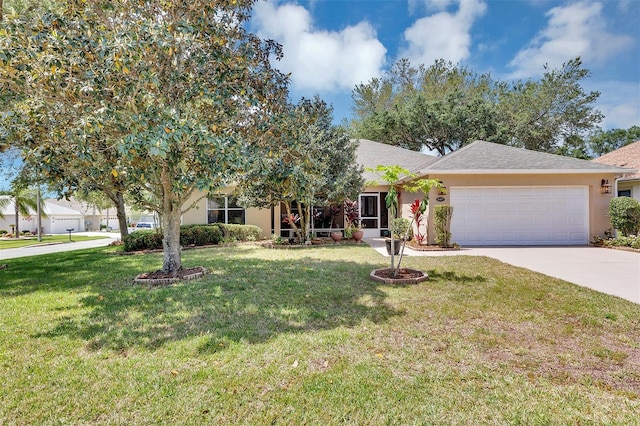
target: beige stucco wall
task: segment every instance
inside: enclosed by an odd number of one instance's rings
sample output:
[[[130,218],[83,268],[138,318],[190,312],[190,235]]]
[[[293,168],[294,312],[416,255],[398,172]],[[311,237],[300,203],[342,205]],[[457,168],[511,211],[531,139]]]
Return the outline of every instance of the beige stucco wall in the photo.
[[[182,215],[182,224],[207,224],[207,199],[204,192],[198,191],[194,191],[194,193],[183,206],[187,207],[196,202],[195,207],[189,210]],[[245,212],[245,223],[258,226],[262,229],[261,238],[269,238],[271,233],[271,209],[266,209],[248,208]],[[228,194],[233,191],[233,187],[229,187],[217,192],[220,194]]]
[[[604,173],[599,174],[567,174],[507,175],[503,174],[495,175],[446,175],[430,176],[441,180],[446,188],[459,187],[507,186],[511,187],[524,186],[587,186],[589,195],[589,235],[602,235],[611,227],[608,216],[609,201],[613,198],[614,194],[600,194],[600,184],[602,179],[607,179],[612,183],[616,175]],[[433,209],[436,205],[449,203],[449,194],[439,195],[434,189],[430,194],[429,217],[429,243],[435,243],[432,215]],[[437,201],[437,197],[443,197],[444,201]]]

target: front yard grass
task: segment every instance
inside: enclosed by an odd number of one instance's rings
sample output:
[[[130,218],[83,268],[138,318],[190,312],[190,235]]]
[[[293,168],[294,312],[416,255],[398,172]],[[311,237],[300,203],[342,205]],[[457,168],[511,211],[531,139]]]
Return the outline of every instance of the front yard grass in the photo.
[[[28,237],[28,238],[23,237],[18,239],[9,238],[5,239],[0,239],[0,250],[4,249],[17,248],[42,244],[50,244],[65,243],[69,242],[69,237],[66,233],[65,235],[50,235],[42,236],[42,242],[37,241],[37,236]],[[73,235],[71,237],[72,242],[86,241],[107,238],[106,236],[95,236]]]
[[[385,267],[388,261],[367,246],[325,246],[303,250],[275,250],[249,246],[184,251],[184,267],[205,266],[212,272],[204,278],[158,289],[131,284],[137,273],[159,269],[162,254],[119,256],[105,248],[10,260],[8,269],[0,270],[0,424],[538,424],[637,424],[640,411],[640,306],[487,258],[462,256],[405,258],[406,266],[429,271],[431,281],[411,286],[385,286],[367,279],[372,268]]]

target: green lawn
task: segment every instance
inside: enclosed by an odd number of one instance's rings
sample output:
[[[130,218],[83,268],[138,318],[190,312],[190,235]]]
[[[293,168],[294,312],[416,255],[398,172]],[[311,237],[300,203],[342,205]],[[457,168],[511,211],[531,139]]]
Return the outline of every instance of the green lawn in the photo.
[[[0,250],[12,248],[17,248],[34,245],[42,244],[65,243],[69,242],[69,235],[48,235],[42,237],[42,242],[38,241],[36,236],[32,237],[16,239],[0,239]],[[107,238],[106,236],[94,236],[72,235],[71,238],[72,242],[86,241]]]
[[[12,260],[0,274],[0,424],[496,424],[637,424],[640,411],[640,306],[490,259],[461,256],[406,258],[406,265],[428,271],[432,280],[416,285],[389,287],[368,280],[370,269],[387,265],[387,260],[366,246],[331,246],[299,250],[277,250],[244,246],[184,251],[185,267],[204,265],[212,272],[206,278],[156,289],[131,284],[137,273],[160,268],[160,254],[117,256],[107,248]]]

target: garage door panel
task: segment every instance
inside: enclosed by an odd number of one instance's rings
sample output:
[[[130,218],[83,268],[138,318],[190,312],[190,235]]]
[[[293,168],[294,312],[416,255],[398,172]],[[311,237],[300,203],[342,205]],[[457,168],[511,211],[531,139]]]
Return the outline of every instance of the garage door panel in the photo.
[[[588,187],[513,187],[491,188],[474,187],[458,188],[450,188],[451,204],[454,208],[452,223],[452,241],[465,245],[563,245],[588,243]]]

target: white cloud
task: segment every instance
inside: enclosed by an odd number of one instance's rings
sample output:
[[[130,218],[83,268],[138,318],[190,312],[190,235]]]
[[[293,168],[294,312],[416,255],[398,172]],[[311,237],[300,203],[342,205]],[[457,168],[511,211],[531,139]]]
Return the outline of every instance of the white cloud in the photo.
[[[285,4],[279,5],[273,2],[259,2],[255,5],[252,25],[261,37],[274,39],[283,45],[284,57],[276,66],[283,71],[292,73],[292,85],[299,90],[324,91],[351,90],[355,85],[369,80],[380,75],[385,62],[386,49],[377,38],[375,31],[369,23],[361,22],[354,26],[347,27],[340,31],[327,31],[314,28],[312,17],[307,9],[297,4]]]
[[[633,82],[608,81],[606,82],[592,82],[587,85],[587,90],[598,90],[601,94],[597,102],[596,106],[605,116],[600,125],[607,130],[617,128],[626,129],[632,126],[640,126],[640,89],[637,83]],[[629,96],[635,92],[636,96]]]
[[[408,43],[408,47],[400,52],[399,56],[409,58],[413,64],[424,64],[429,66],[437,59],[441,58],[454,62],[458,62],[468,57],[471,43],[470,29],[476,20],[486,12],[486,4],[481,0],[460,0],[458,11],[453,13],[443,11],[417,20],[413,25],[405,30],[404,37]],[[431,8],[437,8],[441,10],[447,7],[452,2],[445,0],[428,2],[427,6]]]
[[[579,56],[587,63],[602,63],[609,58],[630,47],[634,42],[632,38],[627,36],[614,34],[608,31],[602,13],[602,3],[581,2],[566,6],[556,7],[546,12],[549,19],[547,27],[541,31],[529,45],[518,53],[508,66],[516,70],[509,77],[514,78],[524,78],[539,75],[544,72],[543,66],[547,64],[552,68],[557,68],[569,60]]]

